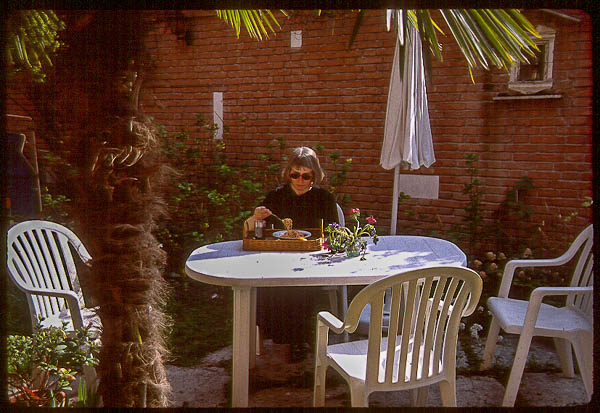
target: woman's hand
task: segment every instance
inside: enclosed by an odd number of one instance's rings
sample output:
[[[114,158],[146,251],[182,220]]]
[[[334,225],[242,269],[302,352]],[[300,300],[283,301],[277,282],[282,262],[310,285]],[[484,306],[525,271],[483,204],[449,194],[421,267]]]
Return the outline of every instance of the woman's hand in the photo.
[[[260,207],[255,208],[253,215],[246,220],[246,224],[244,230],[244,237],[247,230],[253,230],[255,222],[265,219],[273,213],[267,208],[263,206],[258,206]]]
[[[259,220],[263,220],[265,219],[273,213],[267,208],[263,206],[257,206],[259,207],[255,208],[254,213],[252,217],[255,221]]]

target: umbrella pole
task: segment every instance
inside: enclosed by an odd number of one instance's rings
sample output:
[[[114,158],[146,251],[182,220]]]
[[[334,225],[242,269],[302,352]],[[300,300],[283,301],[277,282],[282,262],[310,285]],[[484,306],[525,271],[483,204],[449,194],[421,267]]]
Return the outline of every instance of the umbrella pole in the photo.
[[[392,206],[392,212],[390,228],[390,235],[396,235],[398,204],[399,190],[398,186],[399,176],[399,172],[400,166],[396,165],[394,169],[393,195]]]

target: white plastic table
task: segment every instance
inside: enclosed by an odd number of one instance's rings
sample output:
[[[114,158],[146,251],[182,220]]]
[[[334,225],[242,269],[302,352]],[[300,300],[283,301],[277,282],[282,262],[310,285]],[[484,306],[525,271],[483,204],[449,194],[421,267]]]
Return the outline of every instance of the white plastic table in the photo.
[[[242,251],[242,240],[205,245],[193,251],[186,261],[186,275],[204,283],[233,287],[233,302],[232,407],[248,407],[249,368],[253,366],[256,342],[256,287],[286,286],[362,285],[369,284],[382,278],[415,268],[444,265],[465,266],[467,261],[465,255],[454,243],[436,238],[415,236],[381,236],[377,245],[368,240],[366,260],[361,261],[360,257],[348,258],[340,254],[332,255],[326,251],[296,252]]]

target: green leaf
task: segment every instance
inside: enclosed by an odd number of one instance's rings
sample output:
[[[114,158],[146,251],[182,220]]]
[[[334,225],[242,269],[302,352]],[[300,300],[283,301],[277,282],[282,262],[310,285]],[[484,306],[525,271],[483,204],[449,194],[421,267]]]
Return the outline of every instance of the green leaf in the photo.
[[[532,54],[531,50],[527,46],[532,48],[537,51],[539,51],[537,44],[531,39],[530,35],[521,28],[511,17],[507,11],[500,9],[498,10],[489,10],[490,15],[494,16],[495,20],[504,27],[510,35],[514,37],[528,53]],[[536,30],[530,34],[540,38],[540,36]]]
[[[269,38],[269,31],[276,33],[270,20],[280,28],[281,27],[274,15],[270,10],[258,9],[260,10],[216,10],[217,17],[230,24],[236,30],[236,35],[239,39],[240,30],[243,25],[251,38],[262,40],[264,34],[265,38]],[[281,11],[284,16],[288,16],[285,12]]]
[[[540,34],[537,31],[531,23],[521,14],[519,10],[515,9],[509,9],[508,12],[514,19],[520,25],[536,37],[541,38]]]
[[[476,66],[475,58],[472,52],[473,45],[471,44],[471,40],[469,36],[465,33],[465,29],[463,28],[458,20],[454,10],[442,10],[440,11],[446,22],[457,43],[468,63],[469,69]]]
[[[428,10],[425,9],[417,11],[417,17],[420,21],[419,25],[425,33],[422,33],[422,41],[425,36],[426,41],[429,45],[430,49],[439,61],[443,61],[441,53],[441,46],[438,41],[432,21],[431,15],[430,15]]]

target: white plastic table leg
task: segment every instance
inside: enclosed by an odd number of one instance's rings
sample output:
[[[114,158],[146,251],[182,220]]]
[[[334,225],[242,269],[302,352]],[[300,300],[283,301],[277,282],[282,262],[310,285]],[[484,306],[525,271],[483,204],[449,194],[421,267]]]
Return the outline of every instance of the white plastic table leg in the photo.
[[[251,332],[250,334],[251,318],[252,287],[239,287],[233,286],[233,293],[234,304],[233,315],[233,334],[232,369],[232,407],[248,407],[248,402],[249,374],[250,344]]]

